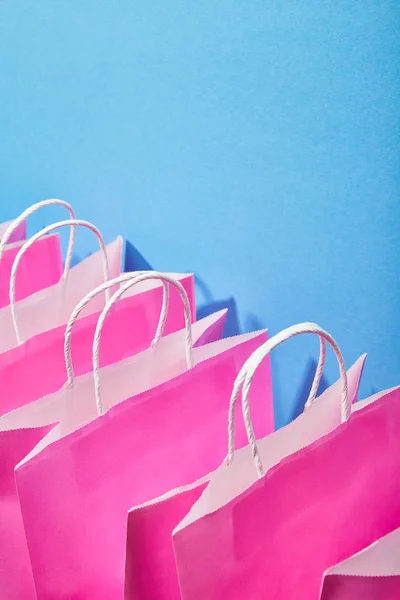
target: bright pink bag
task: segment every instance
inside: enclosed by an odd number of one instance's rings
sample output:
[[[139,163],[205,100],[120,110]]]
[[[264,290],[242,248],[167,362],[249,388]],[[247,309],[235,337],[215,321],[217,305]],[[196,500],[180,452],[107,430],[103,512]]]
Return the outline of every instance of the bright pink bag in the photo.
[[[8,412],[61,389],[67,378],[72,385],[71,368],[66,372],[66,365],[74,364],[74,374],[79,375],[92,371],[92,348],[93,338],[100,311],[78,319],[80,314],[89,303],[108,288],[133,279],[136,273],[126,273],[98,287],[87,295],[74,310],[67,326],[66,347],[67,359],[64,358],[64,344],[65,324],[32,337],[22,344],[2,354],[0,362],[0,387],[3,391],[3,398],[0,404],[0,415]],[[100,357],[102,365],[108,365],[138,353],[148,348],[153,338],[159,318],[163,289],[160,281],[148,281],[131,288],[130,294],[125,297],[113,308],[112,317],[105,323]],[[163,331],[165,335],[183,328],[184,320],[179,293],[173,286],[168,299],[168,312]],[[194,283],[193,274],[172,274],[176,279],[181,282],[189,298],[192,314],[195,315]],[[221,338],[224,321],[224,315],[216,324],[212,332],[213,340]],[[74,327],[73,342],[73,359],[71,364],[71,348],[70,343],[72,326]]]
[[[44,289],[58,282],[62,276],[66,277],[68,273],[72,256],[72,249],[74,241],[74,227],[71,233],[64,274],[59,236],[54,234],[37,240],[30,252],[22,257],[18,271],[18,280],[16,290],[16,299],[21,300],[40,290]],[[14,221],[10,222],[6,228],[4,223],[0,228],[0,308],[8,306],[10,302],[10,282],[13,263],[19,251],[23,245],[26,231],[26,219],[38,210],[48,205],[59,205],[67,208],[72,220],[75,216],[70,204],[60,200],[47,200],[33,205],[25,211]]]
[[[249,384],[257,366],[273,347],[289,336],[299,333],[303,328],[293,327],[266,343],[247,367],[243,390],[243,407],[251,446],[237,452],[233,464],[221,467],[201,497],[175,531],[174,541],[182,598],[218,600],[224,598],[279,599],[318,600],[324,572],[331,566],[355,553],[400,525],[400,480],[397,476],[400,468],[400,388],[384,393],[353,406],[352,414],[348,396],[345,371],[339,350],[334,345],[341,372],[342,424],[323,437],[313,434],[311,425],[303,414],[302,428],[300,419],[256,443],[249,416],[248,399]],[[321,335],[322,330],[312,324],[306,324],[303,330]],[[249,470],[255,458],[257,470]],[[333,344],[332,338],[323,332]]]
[[[21,300],[58,282],[63,272],[63,264],[59,236],[55,234],[39,240],[32,248],[32,252],[25,256],[18,272],[18,277],[16,295],[16,300]],[[7,245],[0,261],[0,308],[7,307],[10,302],[9,297],[10,275],[15,258],[23,242]]]
[[[346,560],[325,571],[321,596],[321,600],[395,600],[400,598],[400,529],[396,529]]]
[[[68,411],[73,412],[75,420],[79,418],[81,406],[75,406],[75,383],[72,378],[71,386],[66,386],[63,391],[59,392],[9,413],[0,418],[1,483],[0,488],[0,589],[7,600],[36,598],[35,590],[18,497],[14,477],[14,467],[27,456],[47,432],[51,431],[54,422],[63,418],[68,420]],[[218,339],[222,331],[226,310],[193,324],[193,344],[197,345]],[[103,342],[115,343],[118,339],[108,329],[103,331]],[[134,338],[142,333],[140,326],[137,330],[133,327],[128,337]],[[163,324],[161,320],[158,329],[159,336],[154,343],[159,343]],[[170,301],[172,310],[174,305],[173,297],[171,294]],[[85,407],[83,405],[81,418],[84,420]],[[130,347],[125,341],[125,349]],[[131,349],[136,346],[131,341]],[[188,284],[189,277],[183,280]],[[68,349],[66,353],[70,361]],[[70,366],[66,369],[71,373]],[[78,378],[76,385],[80,386]],[[34,380],[32,385],[37,385]],[[137,316],[137,311],[133,311]],[[126,336],[126,326],[124,330]]]
[[[177,489],[164,497],[150,498],[148,502],[131,509],[128,516],[125,600],[177,600],[188,597],[181,592],[177,574],[177,567],[182,576],[182,583],[189,576],[201,578],[194,565],[190,564],[188,573],[185,573],[186,562],[179,563],[179,555],[175,556],[173,546],[173,530],[183,521],[204,492],[204,502],[207,507],[207,498],[212,495],[215,488],[213,480],[216,475],[211,474],[190,486]],[[287,428],[271,434],[271,444],[275,438],[276,450],[280,456],[291,453],[298,443],[307,443],[310,435],[314,438],[325,434],[340,423],[340,415],[338,410],[340,391],[338,382],[326,390],[319,398],[314,399],[325,362],[325,345],[321,344],[321,355],[314,384],[309,399],[306,404],[306,412]],[[221,568],[221,562],[214,564],[204,548],[198,546],[196,538],[191,538],[190,558],[196,549],[205,553],[200,557],[201,569],[211,569],[210,575],[203,576],[213,578],[218,570],[227,577],[230,571]],[[365,357],[361,357],[349,371],[349,397],[353,402],[356,398]],[[253,471],[251,463],[245,467],[241,463],[242,457],[239,453],[234,463],[229,468],[240,468],[242,477],[251,482]],[[234,484],[224,481],[215,494],[222,493],[229,497]],[[226,537],[221,540],[221,544],[226,543],[225,550],[231,557],[229,532]],[[210,539],[207,546],[211,549],[215,541]],[[209,589],[203,598],[213,597]],[[231,437],[232,441],[234,431],[231,426]],[[211,486],[206,485],[211,479]],[[245,365],[241,373],[245,372]],[[297,494],[293,493],[293,500]]]
[[[75,419],[63,419],[16,468],[16,480],[38,598],[110,599],[123,596],[127,513],[130,506],[199,477],[217,466],[225,454],[226,441],[221,433],[228,416],[228,398],[234,380],[243,362],[267,336],[267,331],[246,334],[218,341],[199,348],[191,348],[190,311],[186,300],[185,307],[186,331],[174,333],[161,339],[159,345],[122,362],[98,370],[97,346],[108,305],[99,320],[94,355],[95,395],[91,375],[77,378],[73,389],[61,392],[76,410]],[[269,365],[265,362],[254,380],[254,389],[259,392],[253,408],[258,417],[259,431],[265,434],[273,429],[273,411]],[[237,439],[239,446],[246,441],[244,427],[238,428]],[[150,273],[137,278],[144,280],[155,276]],[[102,416],[97,418],[96,404]],[[124,285],[115,297],[124,292]]]
[[[81,299],[85,295],[104,281],[117,276],[121,273],[122,245],[122,238],[118,238],[106,247],[99,231],[95,226],[85,221],[77,220],[71,220],[56,223],[47,227],[29,239],[18,252],[12,267],[10,279],[10,305],[0,309],[0,354],[22,343],[22,340],[26,340],[40,333],[60,326],[65,325],[73,309]],[[16,291],[16,280],[19,273],[19,266],[28,250],[32,250],[42,237],[49,238],[48,234],[55,229],[62,227],[72,227],[73,231],[78,226],[83,226],[93,231],[99,242],[101,250],[95,253],[70,269],[57,283],[39,291],[15,303]],[[104,305],[104,300],[103,296],[98,296],[84,312],[82,316],[101,310]],[[72,256],[72,247],[70,243],[70,250]],[[68,265],[68,256],[65,264]]]

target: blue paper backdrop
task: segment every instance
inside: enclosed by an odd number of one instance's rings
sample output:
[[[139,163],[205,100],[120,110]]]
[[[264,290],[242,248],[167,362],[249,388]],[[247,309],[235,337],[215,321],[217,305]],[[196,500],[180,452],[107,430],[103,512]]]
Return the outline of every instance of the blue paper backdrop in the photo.
[[[230,305],[229,332],[268,326],[272,333],[301,320],[315,320],[335,335],[349,364],[364,350],[369,353],[361,395],[400,383],[399,113],[400,87],[400,3],[396,0],[237,0],[165,1],[44,0],[4,0],[0,4],[0,172],[1,218],[14,217],[28,204],[47,197],[61,197],[73,203],[79,216],[95,221],[108,241],[120,233],[131,240],[130,267],[141,254],[153,267],[166,270],[192,270],[197,274],[201,315],[215,307]],[[319,344],[306,337],[289,342],[273,358],[277,422],[283,424],[300,410]],[[81,234],[76,251],[81,257],[96,246],[89,235]],[[326,372],[326,382],[334,381],[338,371],[331,357]],[[32,219],[32,228],[48,222],[48,214]]]

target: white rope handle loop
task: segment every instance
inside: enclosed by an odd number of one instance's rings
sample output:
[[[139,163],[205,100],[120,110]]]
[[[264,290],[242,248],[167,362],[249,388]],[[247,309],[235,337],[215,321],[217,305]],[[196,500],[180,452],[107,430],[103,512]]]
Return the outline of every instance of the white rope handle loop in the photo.
[[[193,350],[192,331],[192,324],[190,304],[187,294],[182,284],[170,276],[159,272],[148,272],[140,275],[123,285],[112,297],[107,303],[99,317],[94,337],[93,346],[93,371],[96,403],[98,412],[100,416],[104,413],[100,390],[100,381],[99,350],[101,333],[107,315],[114,304],[130,287],[143,281],[154,279],[163,281],[175,287],[178,291],[183,302],[186,334],[186,359],[188,370],[192,367],[193,362],[192,355]]]
[[[71,220],[75,219],[75,214],[70,204],[65,201],[58,199],[48,199],[34,204],[27,209],[18,217],[12,222],[5,232],[0,242],[0,261],[2,259],[5,247],[12,234],[18,227],[21,224],[31,215],[40,209],[47,206],[56,205],[62,206],[66,208],[70,215]],[[71,263],[75,238],[75,233],[76,227],[72,225],[68,245],[64,269],[61,280],[65,280],[68,275]]]
[[[68,385],[73,385],[74,379],[74,373],[71,352],[71,341],[72,331],[76,320],[81,312],[92,299],[99,294],[115,285],[121,284],[135,279],[140,275],[146,272],[138,271],[123,274],[102,284],[93,290],[83,298],[75,308],[72,313],[67,324],[64,339],[64,354],[68,381]],[[163,333],[165,323],[167,316],[169,297],[169,287],[167,283],[163,281],[163,298],[160,318],[155,336],[152,345],[157,345]]]
[[[310,391],[309,396],[305,404],[304,412],[306,412],[312,405],[316,398],[321,380],[326,359],[326,343],[324,337],[319,337],[320,345],[320,354],[319,359],[315,373],[313,383]]]
[[[22,343],[17,320],[15,300],[16,275],[21,260],[26,251],[39,239],[54,230],[63,227],[71,226],[75,227],[80,226],[90,229],[95,235],[99,243],[103,258],[103,270],[105,282],[109,280],[109,270],[107,253],[104,241],[100,232],[96,226],[89,222],[83,220],[71,219],[72,220],[61,221],[50,225],[46,227],[26,241],[24,245],[19,250],[14,260],[12,267],[10,281],[10,308],[18,345]],[[106,300],[108,301],[109,297],[109,293],[106,289]]]
[[[306,412],[312,405],[316,399],[324,368],[326,360],[326,342],[324,337],[319,336],[320,350],[319,358],[314,377],[307,401],[306,401],[303,412]],[[230,421],[234,439],[234,422],[233,418],[237,396],[239,392],[240,386],[243,382],[245,377],[244,364],[240,372],[244,374],[243,375],[235,397],[232,396],[230,403],[230,412],[229,423]],[[234,444],[233,440],[232,444]]]
[[[235,381],[230,402],[228,433],[229,437],[228,448],[228,464],[233,461],[234,451],[234,443],[235,429],[234,425],[236,400],[242,386],[242,408],[248,439],[252,449],[257,471],[259,477],[263,477],[263,468],[250,416],[249,397],[250,385],[257,368],[273,349],[285,341],[300,334],[310,333],[318,335],[330,344],[336,356],[339,367],[341,383],[341,416],[342,422],[347,421],[351,413],[351,402],[348,396],[347,376],[345,364],[340,349],[332,336],[314,323],[302,323],[285,329],[260,346],[245,362]]]

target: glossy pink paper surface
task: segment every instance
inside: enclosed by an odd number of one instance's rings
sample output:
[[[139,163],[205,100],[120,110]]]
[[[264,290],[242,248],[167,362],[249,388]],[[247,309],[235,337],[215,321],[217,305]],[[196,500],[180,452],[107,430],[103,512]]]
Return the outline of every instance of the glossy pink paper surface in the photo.
[[[217,467],[226,455],[228,408],[233,383],[244,361],[267,337],[266,332],[238,336],[234,341],[225,339],[195,350],[194,357],[199,357],[194,367],[109,409],[105,415],[49,445],[16,469],[16,479],[30,555],[39,599],[53,599],[107,600],[123,597],[124,591],[127,513],[130,507],[197,479]],[[269,363],[265,362],[253,381],[254,399],[252,409],[259,425],[256,433],[264,435],[273,429],[273,410]],[[243,445],[246,440],[244,426],[239,424],[237,430],[237,446]]]
[[[63,272],[63,264],[59,236],[55,234],[53,235],[44,237],[39,240],[26,252],[22,258],[17,272],[16,281],[16,301],[20,300],[38,291],[46,288],[58,282]],[[23,243],[18,241],[18,243],[7,245],[0,261],[0,308],[4,307],[9,305],[9,300],[10,278],[12,266],[15,258]]]
[[[36,596],[19,501],[15,483],[14,468],[36,445],[52,427],[52,420],[60,419],[65,416],[62,402],[57,405],[57,393],[52,404],[56,405],[49,411],[43,411],[42,418],[43,425],[29,428],[34,422],[29,412],[39,402],[32,402],[16,411],[3,416],[0,420],[0,449],[1,453],[0,468],[0,597],[9,600],[34,600]],[[211,315],[205,319],[194,324],[193,329],[193,338],[196,346],[219,339],[222,333],[226,314],[223,310],[215,316]],[[135,350],[135,336],[139,335],[141,330],[133,328],[124,349],[132,354]],[[114,339],[112,330],[106,330],[103,342],[107,344]],[[193,282],[192,276],[185,276],[182,284],[190,289]],[[171,294],[171,310],[174,311],[174,301]],[[32,389],[38,389],[38,383],[34,382]],[[38,519],[42,508],[38,508]],[[131,318],[130,325],[135,324]],[[73,404],[73,393],[70,399]],[[115,355],[120,351],[116,348]],[[124,311],[125,316],[130,316]],[[47,360],[51,361],[48,354]],[[133,310],[133,316],[137,313]]]
[[[378,537],[400,525],[400,479],[396,476],[400,468],[400,389],[384,395],[361,410],[354,410],[349,421],[313,443],[283,458],[267,471],[265,476],[215,510],[209,509],[200,517],[174,533],[174,542],[182,599],[235,600],[246,598],[253,600],[318,600],[323,574],[328,567],[360,550]],[[295,422],[265,439],[278,439],[288,433],[295,437]],[[230,467],[222,467],[227,474]],[[303,419],[303,429],[306,421],[306,413]]]
[[[2,354],[0,358],[0,387],[2,398],[0,405],[0,415],[4,414],[61,388],[67,379],[64,355],[64,342],[65,324],[56,328],[35,336],[24,343]],[[116,304],[105,322],[102,334],[100,348],[100,365],[108,365],[144,350],[149,347],[155,334],[160,313],[162,300],[162,287],[159,285],[145,291],[123,298]],[[92,349],[94,333],[99,315],[98,311],[76,320],[71,338],[72,358],[75,376],[92,371]],[[184,327],[184,321],[182,302],[177,290],[173,287],[170,291],[169,307],[164,336]],[[180,280],[188,295],[193,315],[195,315],[194,284],[192,275],[183,275]],[[213,339],[219,339],[222,333],[221,329]],[[223,320],[218,323],[219,327],[223,327]]]

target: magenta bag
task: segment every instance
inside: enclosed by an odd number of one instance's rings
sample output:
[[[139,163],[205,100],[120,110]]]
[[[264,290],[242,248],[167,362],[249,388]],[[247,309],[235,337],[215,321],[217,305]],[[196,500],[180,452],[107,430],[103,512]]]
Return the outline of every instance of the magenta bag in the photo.
[[[0,309],[0,354],[43,332],[60,326],[65,325],[73,309],[85,295],[104,281],[117,276],[121,273],[122,251],[122,238],[118,238],[106,247],[99,231],[93,224],[78,219],[56,223],[45,228],[27,241],[18,252],[12,267],[10,279],[10,305]],[[27,251],[32,250],[42,237],[49,239],[48,234],[55,229],[62,227],[71,227],[73,232],[77,226],[83,226],[93,231],[99,241],[100,251],[93,254],[78,264],[70,268],[58,282],[27,297],[15,303],[16,291],[16,280],[20,265]],[[104,300],[103,296],[98,296],[89,306],[81,316],[101,310],[104,305]],[[70,249],[67,254],[66,265],[69,265],[68,257],[72,250],[72,246],[70,242]]]
[[[400,528],[376,541],[366,548],[355,554],[348,559],[327,570],[324,575],[323,587],[320,600],[352,600],[356,599],[369,600],[394,600],[400,598]]]
[[[74,229],[72,227],[64,272],[59,238],[57,234],[50,235],[36,241],[30,252],[22,257],[18,271],[18,280],[16,290],[16,299],[21,300],[40,290],[44,289],[58,282],[61,277],[65,278],[68,274],[71,259],[74,240]],[[72,208],[68,203],[60,200],[46,200],[33,205],[22,213],[17,219],[9,223],[7,228],[3,225],[0,229],[0,308],[8,306],[10,302],[10,283],[13,263],[24,242],[26,230],[26,219],[35,212],[41,208],[52,205],[59,205],[65,207],[70,214],[71,219],[75,218]]]
[[[31,566],[26,541],[17,491],[15,486],[14,471],[15,466],[28,455],[45,434],[52,430],[54,422],[67,417],[69,411],[79,414],[79,406],[74,406],[75,396],[75,383],[79,386],[79,379],[75,382],[72,375],[71,385],[65,386],[64,390],[44,399],[32,403],[7,414],[0,418],[1,481],[0,486],[0,589],[7,600],[36,598]],[[222,332],[226,311],[222,311],[194,324],[192,329],[193,337],[193,344],[197,345],[218,339]],[[111,333],[109,329],[103,329],[103,342],[114,344],[121,339]],[[159,342],[166,319],[162,314],[158,330],[158,338],[154,342],[155,346]],[[26,378],[26,387],[30,383],[38,391],[38,385],[33,372],[27,375],[33,379]],[[130,335],[136,339],[144,330],[132,326]],[[76,310],[69,325],[69,331],[79,309],[87,302],[87,297]],[[193,280],[189,276],[184,278],[184,282],[193,288]],[[154,290],[143,292],[141,295],[151,297]],[[174,297],[170,295],[170,308],[174,310]],[[70,361],[67,336],[66,343],[66,355]],[[48,352],[47,367],[53,362]],[[140,317],[140,313],[134,307],[133,314]],[[135,348],[134,340],[130,345],[131,350]],[[71,366],[67,366],[67,371],[72,374]],[[129,348],[128,342],[124,342],[125,349]],[[126,327],[121,330],[126,334]],[[127,273],[123,279],[129,278]],[[64,366],[64,382],[66,377]],[[109,286],[116,283],[108,282]],[[101,291],[106,288],[103,284]]]
[[[181,583],[185,583],[187,577],[201,578],[194,565],[189,564],[187,574],[185,558],[180,563],[180,555],[175,556],[173,544],[173,532],[183,520],[190,517],[192,508],[196,510],[196,503],[205,491],[202,500],[207,507],[208,498],[214,493],[230,496],[234,484],[224,481],[216,492],[213,479],[219,475],[212,473],[191,485],[177,489],[163,497],[149,498],[148,502],[130,509],[128,517],[125,600],[179,600],[185,596],[181,590],[178,578],[177,567],[181,577]],[[321,355],[310,397],[306,404],[306,412],[286,428],[270,435],[272,444],[275,438],[276,451],[281,456],[291,453],[299,443],[307,444],[311,436],[315,439],[340,424],[339,403],[340,391],[338,382],[326,390],[319,398],[315,398],[325,361],[325,344],[321,342]],[[348,375],[349,387],[349,397],[353,402],[356,398],[365,357],[361,357],[349,371]],[[210,577],[216,576],[218,570],[228,576],[230,572],[220,568],[222,564],[212,562],[213,554],[207,558],[215,541],[209,539],[209,551],[204,548],[201,569],[210,569]],[[239,453],[234,462],[229,468],[240,468],[242,478],[249,481],[253,481],[252,463],[244,466],[241,462],[243,456]],[[230,556],[230,538],[228,533],[221,540]],[[189,555],[189,561],[198,546],[196,538],[190,538],[192,546]],[[208,589],[203,598],[212,598]],[[231,425],[231,441],[235,431]],[[242,376],[246,369],[245,365],[241,372]]]
[[[16,293],[16,299],[21,300],[40,290],[47,288],[59,281],[63,271],[63,264],[59,236],[57,235],[52,235],[37,241],[37,242],[32,248],[32,252],[25,256],[18,273],[18,277]],[[3,256],[0,260],[0,308],[8,306],[10,302],[9,297],[10,275],[15,258],[23,243],[22,241],[15,244],[7,245],[4,251]]]
[[[0,415],[8,412],[51,393],[58,391],[64,384],[67,378],[64,354],[64,344],[65,324],[44,332],[31,338],[22,344],[2,354],[0,361],[0,387],[3,391],[3,398],[0,404]],[[112,318],[108,319],[103,330],[100,358],[101,365],[108,365],[138,353],[148,348],[153,338],[159,318],[163,289],[160,281],[147,281],[131,287],[130,294],[114,306],[112,313]],[[74,327],[72,363],[76,376],[92,371],[92,348],[93,338],[100,311],[78,318],[83,309],[94,299],[108,288],[133,279],[135,273],[126,273],[98,287],[87,295],[74,310],[67,326],[67,364],[71,364],[70,340],[72,327]],[[169,297],[168,313],[163,331],[165,335],[184,328],[184,319],[179,292],[173,286]],[[181,282],[189,298],[192,315],[195,315],[194,282],[193,274],[172,274],[176,279]],[[215,324],[212,333],[213,340],[221,338],[225,317],[225,313]]]
[[[125,560],[127,511],[133,505],[197,478],[218,466],[225,453],[226,441],[221,433],[227,420],[230,390],[243,362],[267,336],[266,330],[217,341],[202,347],[192,348],[189,303],[185,300],[186,330],[162,338],[157,346],[119,363],[98,370],[98,341],[109,303],[99,320],[95,337],[94,360],[95,387],[90,374],[77,378],[73,388],[57,393],[71,406],[69,417],[62,420],[16,468],[16,481],[38,598],[108,599],[123,596]],[[266,361],[258,372],[253,386],[258,393],[253,409],[258,418],[260,435],[264,435],[273,429],[273,409],[269,366]],[[38,414],[52,401],[48,398],[23,408],[30,410],[36,403]],[[244,427],[237,430],[238,446],[246,442]],[[0,428],[13,427],[12,423],[3,417],[0,421]],[[149,273],[138,277],[142,281],[161,275]],[[114,300],[126,290],[127,284],[115,295]]]
[[[351,411],[343,362],[339,351],[330,336],[311,323],[288,329],[264,345],[248,363],[245,378],[238,379],[238,386],[244,379],[243,406],[250,446],[237,452],[232,464],[220,468],[207,488],[174,532],[174,541],[182,598],[237,599],[247,597],[253,600],[269,598],[280,599],[319,600],[323,575],[329,567],[361,550],[400,525],[400,409],[400,388],[382,393],[355,405]],[[301,331],[313,332],[325,336],[334,346],[341,372],[342,424],[323,437],[312,435],[312,423],[307,422],[307,413],[288,426],[256,443],[249,415],[248,394],[250,382],[258,365],[275,345]],[[298,423],[303,416],[302,428]]]

